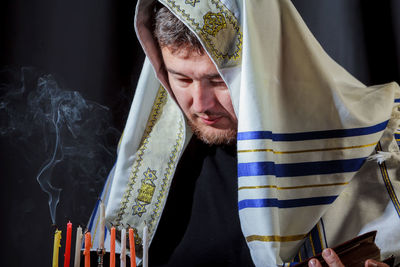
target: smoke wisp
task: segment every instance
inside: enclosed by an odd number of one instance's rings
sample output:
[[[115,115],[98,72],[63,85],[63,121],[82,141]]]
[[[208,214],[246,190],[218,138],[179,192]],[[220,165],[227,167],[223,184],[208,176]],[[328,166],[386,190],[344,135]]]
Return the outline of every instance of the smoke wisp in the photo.
[[[9,138],[18,145],[24,144],[26,157],[44,157],[44,161],[37,174],[36,178],[42,189],[48,196],[48,201],[52,222],[56,225],[56,208],[60,199],[61,189],[54,185],[54,169],[63,161],[63,178],[73,182],[78,178],[73,174],[79,172],[80,176],[103,181],[108,171],[104,161],[114,157],[115,153],[114,146],[120,135],[119,131],[111,126],[111,113],[108,108],[95,102],[84,99],[79,92],[65,89],[56,80],[53,75],[41,73],[34,68],[26,67],[17,70],[1,70],[1,78],[6,81],[0,84],[0,136]]]

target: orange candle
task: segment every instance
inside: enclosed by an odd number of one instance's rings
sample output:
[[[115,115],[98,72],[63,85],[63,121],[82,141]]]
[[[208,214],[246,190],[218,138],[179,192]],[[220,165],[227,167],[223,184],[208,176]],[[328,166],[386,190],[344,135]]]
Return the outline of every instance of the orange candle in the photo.
[[[114,226],[111,227],[110,244],[110,267],[115,267],[115,246],[116,230]]]
[[[129,235],[130,253],[130,257],[131,267],[136,267],[136,260],[135,249],[134,232],[132,228],[129,228]]]
[[[66,242],[65,248],[64,261],[64,267],[68,267],[70,266],[70,262],[71,244],[72,227],[72,223],[69,221],[67,225]]]
[[[85,267],[90,267],[90,257],[91,241],[91,236],[90,232],[86,232],[85,237],[85,248],[84,252],[85,260]]]

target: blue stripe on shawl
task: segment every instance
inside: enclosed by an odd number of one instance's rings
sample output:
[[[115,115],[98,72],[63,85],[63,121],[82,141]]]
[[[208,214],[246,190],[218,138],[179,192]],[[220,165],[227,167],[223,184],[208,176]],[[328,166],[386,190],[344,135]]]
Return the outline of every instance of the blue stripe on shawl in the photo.
[[[239,132],[237,136],[237,140],[267,139],[270,139],[274,141],[299,141],[321,139],[334,138],[338,138],[364,135],[373,134],[381,131],[385,129],[388,121],[383,122],[373,126],[367,127],[347,129],[341,129],[322,131],[303,132],[297,133],[273,133],[270,131],[259,131]]]
[[[303,244],[300,248],[299,253],[301,257],[302,261],[304,261],[304,260],[309,258],[308,253],[307,247],[304,244],[303,242]]]
[[[398,140],[400,139],[400,134],[394,134],[395,139],[396,139],[397,144],[400,148],[400,141],[397,141]]]
[[[310,232],[307,236],[307,237],[304,241],[295,257],[294,257],[292,262],[290,266],[294,266],[300,261],[300,257],[301,258],[303,262],[304,260],[317,255],[318,254],[322,252],[322,246],[320,236],[319,234],[318,223]]]
[[[311,231],[310,235],[312,239],[313,246],[316,254],[314,255],[312,255],[309,257],[314,256],[322,252],[322,246],[320,237],[319,232],[319,231],[317,224]]]
[[[395,99],[394,103],[395,102],[396,103],[400,103],[400,97],[399,99]]]
[[[309,206],[322,205],[331,204],[338,196],[327,196],[325,197],[316,197],[296,199],[283,200],[279,200],[275,198],[263,199],[247,199],[239,201],[238,204],[239,210],[247,208],[273,207],[284,208],[289,208]]]
[[[269,175],[273,175],[277,177],[286,177],[303,176],[310,175],[329,174],[336,173],[351,172],[358,171],[361,167],[365,160],[365,158],[355,158],[357,159],[338,160],[326,161],[310,162],[296,163],[276,164],[273,162],[261,162],[239,163],[238,166],[238,177],[246,176]]]
[[[92,229],[94,220],[96,216],[95,216],[97,212],[99,205],[101,201],[99,198],[96,203],[95,207],[93,211],[93,215],[90,219],[90,220],[88,228],[89,232],[90,231],[94,230]]]
[[[326,235],[325,227],[322,217],[320,220],[322,229],[323,237],[323,238],[325,242],[325,248],[329,248]]]

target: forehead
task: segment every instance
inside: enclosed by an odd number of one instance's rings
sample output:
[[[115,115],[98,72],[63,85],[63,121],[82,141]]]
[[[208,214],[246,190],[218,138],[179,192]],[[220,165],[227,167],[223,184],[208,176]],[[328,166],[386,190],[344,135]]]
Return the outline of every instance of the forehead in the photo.
[[[205,52],[201,53],[197,51],[188,49],[172,50],[167,47],[161,48],[164,63],[168,72],[177,73],[193,76],[203,75],[214,76],[219,74],[214,64]]]

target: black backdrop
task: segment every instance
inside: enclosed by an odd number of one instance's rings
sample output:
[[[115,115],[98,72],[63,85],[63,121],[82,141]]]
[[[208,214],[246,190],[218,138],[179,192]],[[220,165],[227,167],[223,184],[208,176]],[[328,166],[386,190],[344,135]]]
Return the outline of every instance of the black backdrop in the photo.
[[[77,224],[85,227],[109,170],[114,162],[117,142],[125,121],[144,56],[134,35],[133,20],[135,1],[53,0],[3,0],[0,5],[0,166],[0,212],[1,266],[49,266],[51,262],[54,230],[48,204],[48,196],[40,187],[37,179],[41,181],[47,177],[54,187],[62,189],[55,218],[56,224],[64,230],[68,219],[74,224],[73,241]],[[400,1],[378,0],[373,1],[351,0],[292,0],[307,24],[329,54],[356,77],[368,85],[400,80]],[[56,192],[52,189],[45,182],[45,189]],[[63,247],[59,252],[62,264]],[[63,234],[62,244],[66,241]]]

